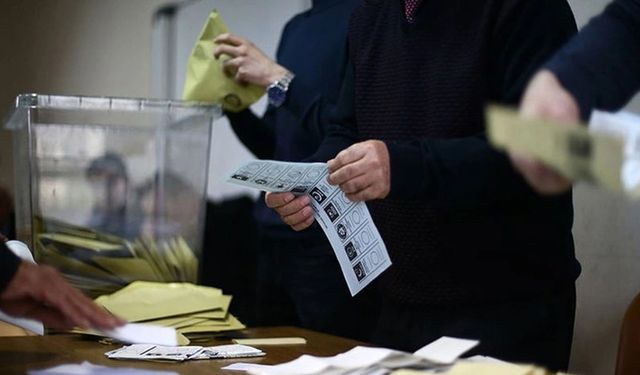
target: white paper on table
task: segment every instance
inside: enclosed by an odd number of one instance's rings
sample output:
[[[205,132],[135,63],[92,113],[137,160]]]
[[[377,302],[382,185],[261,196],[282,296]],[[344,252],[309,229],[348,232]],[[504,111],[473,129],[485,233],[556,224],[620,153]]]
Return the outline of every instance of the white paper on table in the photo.
[[[100,331],[96,331],[101,335],[115,339],[124,343],[135,344],[151,344],[167,346],[178,346],[176,330],[171,327],[165,327],[143,324],[130,323],[112,330]]]
[[[416,351],[414,355],[421,357],[431,362],[439,364],[453,364],[460,356],[479,344],[479,341],[475,340],[463,339],[444,336]]]
[[[261,369],[266,370],[272,367],[271,365],[263,365],[251,363],[234,363],[225,367],[221,368],[222,370],[239,371],[249,372],[252,371],[257,371]]]
[[[162,371],[142,369],[128,368],[119,367],[115,368],[104,366],[94,365],[86,361],[80,364],[69,364],[61,365],[50,368],[38,370],[29,370],[28,375],[178,375],[178,373],[171,371]]]
[[[264,160],[247,162],[229,175],[227,182],[268,192],[292,192],[298,195],[306,194],[310,196],[315,219],[321,227],[329,241],[339,262],[343,274],[352,296],[359,292],[391,265],[391,261],[384,243],[376,227],[364,202],[351,202],[337,186],[332,186],[327,182],[328,170],[326,163],[295,163]]]
[[[231,358],[265,356],[264,352],[256,348],[250,346],[233,344],[234,345],[223,345],[207,347],[197,346],[167,346],[148,344],[134,344],[104,353],[108,358],[113,359],[159,360],[181,361],[192,360],[218,359]]]
[[[619,136],[624,142],[624,160],[621,173],[622,183],[625,191],[636,198],[640,198],[640,116],[632,113],[623,111],[615,113],[604,112],[600,111],[593,111],[590,121],[589,128],[590,132]]]
[[[320,358],[309,355],[303,355],[294,360],[281,364],[263,368],[249,369],[248,372],[255,375],[307,375],[320,374],[329,368],[328,364]]]
[[[160,360],[183,361],[188,359],[200,353],[204,349],[200,346],[165,346],[149,344],[133,344],[122,348],[110,351],[104,354],[111,359],[127,359],[150,360]]]
[[[15,317],[0,310],[0,320],[1,320],[22,328],[39,335],[44,335],[44,327],[42,322],[37,320]],[[17,256],[26,261],[36,264],[30,250],[27,245],[22,242],[13,240],[15,241],[7,241],[6,246]]]

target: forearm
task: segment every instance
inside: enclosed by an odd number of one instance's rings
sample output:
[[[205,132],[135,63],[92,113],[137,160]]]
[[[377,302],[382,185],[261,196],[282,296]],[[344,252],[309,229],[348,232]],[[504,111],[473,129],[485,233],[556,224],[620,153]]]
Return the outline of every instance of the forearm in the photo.
[[[640,88],[640,0],[616,0],[605,9],[604,13],[595,18],[568,44],[555,55],[544,67],[555,74],[560,82],[576,99],[580,107],[581,117],[586,120],[594,108],[609,110],[617,110],[627,103]]]

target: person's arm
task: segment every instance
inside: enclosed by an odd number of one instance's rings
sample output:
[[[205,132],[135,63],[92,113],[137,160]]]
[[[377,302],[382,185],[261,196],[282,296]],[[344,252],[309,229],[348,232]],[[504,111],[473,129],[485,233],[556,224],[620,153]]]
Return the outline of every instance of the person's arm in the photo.
[[[614,0],[602,14],[592,19],[571,42],[562,48],[544,67],[553,73],[562,85],[576,100],[580,108],[580,113],[583,120],[588,120],[592,109],[617,110],[626,104],[640,89],[640,0]]]
[[[520,175],[514,171],[507,156],[493,149],[488,143],[483,132],[473,136],[454,139],[421,139],[409,142],[385,142],[383,147],[378,141],[368,141],[357,144],[344,151],[328,164],[331,172],[330,181],[340,186],[354,200],[382,199],[388,196],[404,199],[417,199],[428,200],[440,206],[472,208],[489,206],[501,202],[506,202],[534,194]],[[499,102],[509,104],[517,103],[529,78],[548,57],[575,33],[575,25],[569,6],[564,1],[552,0],[523,0],[519,1],[506,1],[503,10],[498,16],[492,42],[490,66],[493,79],[491,98]],[[380,174],[387,169],[388,175]]]
[[[112,329],[126,323],[121,319],[117,318],[98,306],[94,302],[68,283],[54,268],[46,265],[37,265],[21,260],[7,248],[4,242],[0,242],[0,258],[2,274],[0,276],[1,285],[0,294],[0,309],[13,316],[35,319],[41,321],[48,327],[65,330],[77,327],[85,328]]]

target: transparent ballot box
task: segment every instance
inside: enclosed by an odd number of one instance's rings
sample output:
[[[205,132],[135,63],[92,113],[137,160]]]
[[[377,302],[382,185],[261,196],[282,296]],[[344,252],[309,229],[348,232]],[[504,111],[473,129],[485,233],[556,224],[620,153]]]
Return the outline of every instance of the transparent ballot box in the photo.
[[[5,126],[13,132],[14,152],[17,237],[33,248],[37,262],[54,265],[76,286],[92,296],[110,293],[136,280],[159,281],[197,281],[205,215],[211,124],[223,114],[219,107],[171,101],[96,97],[57,96],[30,94],[17,97],[15,109]]]

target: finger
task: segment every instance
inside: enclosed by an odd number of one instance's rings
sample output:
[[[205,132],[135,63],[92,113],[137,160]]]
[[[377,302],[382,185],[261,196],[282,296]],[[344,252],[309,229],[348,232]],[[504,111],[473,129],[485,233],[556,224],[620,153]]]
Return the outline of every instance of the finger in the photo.
[[[366,149],[359,144],[356,144],[342,151],[333,159],[328,161],[328,167],[330,172],[333,172],[346,165],[354,162],[363,158],[366,154]]]
[[[294,226],[292,226],[292,229],[296,231],[300,231],[305,229],[312,225],[314,221],[314,217],[312,215],[311,217],[304,221],[304,222]]]
[[[238,46],[242,44],[246,44],[247,40],[244,38],[235,35],[230,33],[225,33],[220,35],[214,39],[214,43],[219,44],[227,44],[235,46]]]
[[[328,178],[329,183],[333,185],[341,185],[355,178],[357,178],[366,175],[370,175],[369,171],[370,171],[363,159],[357,161],[350,164],[345,165],[339,168],[330,174]]]
[[[275,209],[280,207],[289,203],[295,199],[295,194],[288,192],[284,193],[266,193],[265,198],[265,202],[267,207]]]
[[[230,77],[235,76],[236,76],[239,68],[242,63],[243,63],[244,59],[243,57],[238,57],[236,58],[230,59],[223,62],[223,70],[226,75]]]
[[[217,46],[214,51],[214,58],[217,59],[223,54],[232,57],[232,58],[243,55],[245,50],[242,46],[235,46],[224,44]]]
[[[302,209],[292,214],[286,216],[282,216],[282,220],[289,226],[294,227],[299,225],[304,222],[313,217],[313,209],[309,206],[307,206]]]
[[[297,213],[302,210],[310,205],[310,197],[306,195],[304,196],[300,196],[295,198],[294,200],[287,204],[279,207],[277,210],[281,217],[285,217]]]
[[[362,174],[362,175],[349,179],[345,182],[341,183],[339,186],[342,191],[346,194],[353,194],[363,190],[372,185],[374,181],[371,181],[370,176],[366,174]]]

